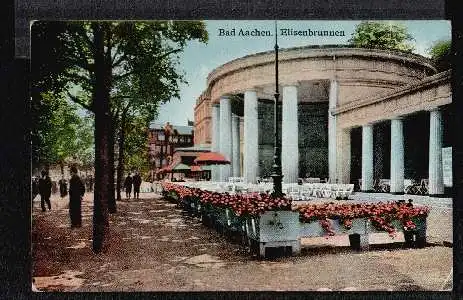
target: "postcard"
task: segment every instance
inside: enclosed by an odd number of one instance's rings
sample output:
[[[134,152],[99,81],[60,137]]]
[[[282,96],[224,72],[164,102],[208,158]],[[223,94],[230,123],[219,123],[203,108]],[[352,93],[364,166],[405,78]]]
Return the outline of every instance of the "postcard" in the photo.
[[[452,177],[452,104],[450,44],[451,30],[450,21],[414,21],[204,20],[169,20],[161,21],[34,21],[31,31],[32,199],[32,283],[34,292],[179,291],[452,291],[453,270]]]

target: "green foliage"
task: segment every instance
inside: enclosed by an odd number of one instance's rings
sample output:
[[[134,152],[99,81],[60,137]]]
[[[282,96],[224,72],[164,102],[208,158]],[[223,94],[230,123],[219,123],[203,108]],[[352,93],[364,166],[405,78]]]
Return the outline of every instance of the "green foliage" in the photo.
[[[42,96],[37,103],[33,100],[34,113],[40,115],[36,118],[40,122],[34,126],[33,131],[33,147],[34,151],[33,162],[49,164],[62,163],[66,162],[70,160],[84,162],[88,164],[93,164],[93,156],[88,154],[93,152],[93,127],[90,117],[81,117],[78,113],[78,107],[61,96],[56,96],[48,92]]]
[[[451,41],[449,40],[441,40],[443,41],[438,41],[433,44],[428,50],[429,55],[439,71],[443,71],[447,70],[451,68]]]
[[[148,129],[149,119],[139,115],[137,116],[131,116],[124,126],[125,134],[125,139],[123,152],[125,164],[125,168],[127,171],[132,170],[139,170],[141,174],[146,174],[149,170],[149,163],[148,148],[149,146],[147,137],[148,135]]]
[[[111,69],[109,81],[111,96],[128,97],[145,101],[168,101],[173,97],[178,97],[178,84],[184,82],[183,76],[177,71],[178,57],[189,40],[197,39],[201,42],[207,42],[208,38],[204,23],[199,21],[155,21],[151,22],[99,22],[104,30],[105,56]],[[82,98],[74,94],[72,100],[89,110],[93,110],[93,93],[95,89],[95,53],[94,28],[91,22],[74,21],[70,22],[47,22],[35,22],[32,28],[33,51],[36,51],[33,60],[33,80],[37,85],[46,79],[51,82],[47,85],[47,90],[62,90],[74,85],[79,86],[82,90]],[[130,95],[122,94],[121,86],[129,84],[133,87]],[[47,43],[40,43],[41,39]]]
[[[414,40],[412,36],[407,31],[405,26],[401,24],[394,24],[386,22],[374,22],[364,21],[357,25],[356,29],[349,41],[350,45],[361,48],[380,49],[397,50],[407,52],[411,52],[414,50],[414,46],[410,42]]]

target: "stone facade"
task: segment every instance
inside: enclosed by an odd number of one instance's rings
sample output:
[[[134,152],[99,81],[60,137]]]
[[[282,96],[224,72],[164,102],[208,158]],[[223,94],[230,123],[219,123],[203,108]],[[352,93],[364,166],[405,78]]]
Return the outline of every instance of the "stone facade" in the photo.
[[[286,114],[279,124],[280,136],[295,138],[290,128],[297,128],[297,151],[282,151],[282,160],[292,164],[291,152],[297,152],[298,176],[328,178],[332,182],[349,183],[362,177],[368,189],[376,178],[392,178],[392,189],[402,190],[403,178],[430,176],[434,180],[433,185],[439,195],[441,188],[439,150],[447,139],[445,134],[439,133],[448,129],[446,118],[442,113],[451,101],[450,72],[435,74],[436,70],[430,61],[422,56],[391,51],[340,47],[302,47],[281,50],[279,58],[279,83],[281,107]],[[208,87],[198,101],[195,111],[195,123],[199,124],[207,119],[198,113],[206,107],[203,97],[213,104],[219,104],[221,98],[226,97],[245,104],[245,109],[238,112],[232,108],[232,112],[242,117],[240,127],[241,163],[246,162],[246,148],[253,153],[258,146],[258,159],[251,160],[259,170],[252,170],[253,177],[270,175],[273,162],[273,132],[274,52],[270,51],[246,56],[229,62],[213,70],[207,78]],[[410,136],[410,130],[420,130],[420,125],[415,124],[416,115],[421,114],[426,119],[430,119],[430,111],[435,111],[424,141]],[[246,116],[245,94],[250,99],[259,98],[257,124]],[[426,146],[430,153],[416,155],[415,146],[427,143],[429,138],[433,142]],[[251,142],[258,140],[257,145],[249,146],[243,138],[246,133]],[[208,143],[207,139],[200,133],[195,143]],[[426,158],[429,162],[429,173],[420,167]],[[255,125],[256,136],[249,127],[246,132],[246,123]],[[298,108],[287,106],[296,98]],[[199,130],[211,132],[211,128],[196,126]],[[358,128],[367,130],[356,137]],[[287,142],[283,148],[292,149]],[[357,148],[364,143],[364,150]],[[392,152],[401,154],[393,157]],[[411,155],[421,158],[410,159]],[[297,118],[297,124],[291,125]]]

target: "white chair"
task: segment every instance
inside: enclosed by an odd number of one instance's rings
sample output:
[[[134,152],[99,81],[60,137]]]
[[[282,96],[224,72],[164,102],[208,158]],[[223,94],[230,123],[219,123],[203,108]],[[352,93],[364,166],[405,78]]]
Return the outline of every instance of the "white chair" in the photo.
[[[313,185],[311,184],[303,184],[301,188],[301,198],[306,201],[308,200],[312,200],[313,198]]]
[[[288,198],[290,198],[294,201],[297,201],[302,199],[300,190],[298,186],[289,186],[287,189],[287,193],[286,193]]]

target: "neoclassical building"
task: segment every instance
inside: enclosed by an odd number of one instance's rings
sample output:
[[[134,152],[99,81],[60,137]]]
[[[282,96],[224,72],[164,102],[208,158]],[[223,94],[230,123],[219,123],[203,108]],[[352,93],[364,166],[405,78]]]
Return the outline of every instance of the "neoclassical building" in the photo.
[[[422,56],[391,51],[351,48],[341,46],[315,47],[311,46],[279,50],[279,73],[281,122],[279,128],[282,145],[282,169],[285,183],[296,182],[299,177],[313,177],[328,178],[330,182],[347,183],[359,183],[362,191],[372,191],[375,179],[390,179],[390,193],[404,193],[404,179],[425,180],[429,181],[429,195],[444,195],[444,182],[443,149],[450,147],[451,129],[448,125],[450,113],[448,106],[451,102],[450,72],[437,73],[431,61]],[[246,182],[255,182],[256,178],[269,175],[273,161],[274,123],[274,113],[273,109],[275,84],[274,51],[269,51],[238,58],[218,67],[207,76],[207,88],[197,101],[195,108],[195,144],[211,144],[211,150],[220,152],[230,159],[232,165],[216,167],[212,174],[212,180],[225,180],[230,176],[243,176]]]

